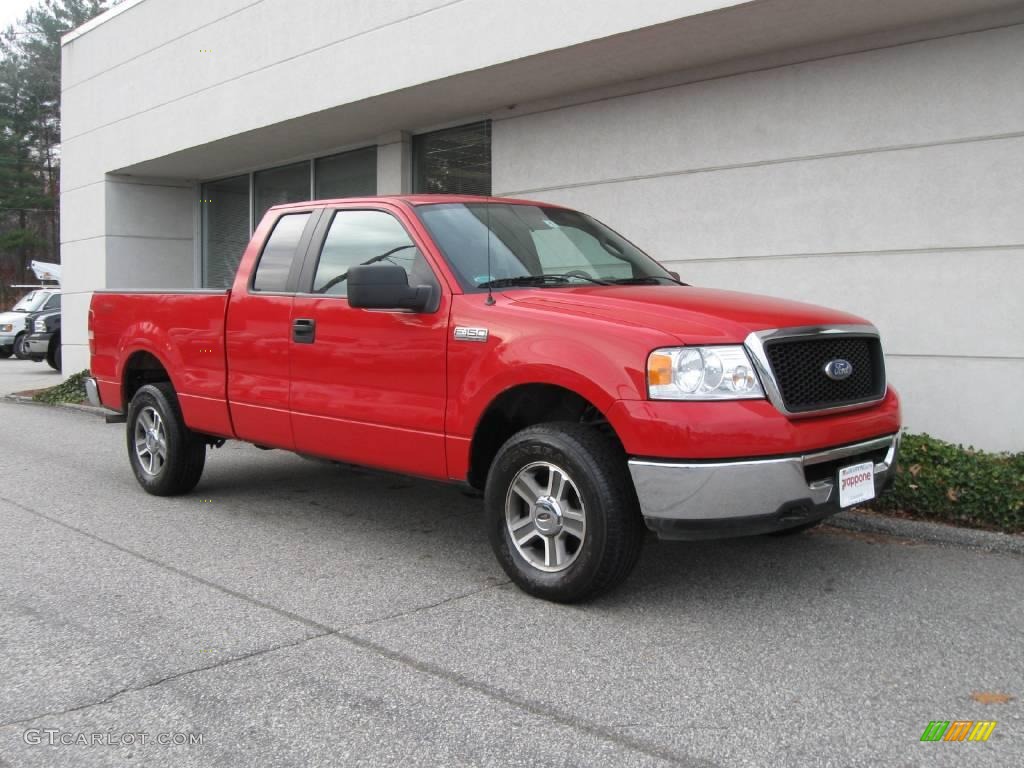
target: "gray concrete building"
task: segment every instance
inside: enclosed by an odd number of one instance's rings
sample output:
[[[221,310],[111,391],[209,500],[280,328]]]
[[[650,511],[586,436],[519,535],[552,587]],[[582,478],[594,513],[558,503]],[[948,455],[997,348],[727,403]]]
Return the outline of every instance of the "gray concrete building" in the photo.
[[[252,228],[270,204],[316,197],[443,191],[512,195],[572,205],[599,217],[691,282],[831,305],[869,317],[882,331],[891,382],[903,393],[908,427],[988,449],[1024,450],[1024,301],[1024,3],[1001,0],[633,0],[627,3],[604,0],[222,0],[128,0],[63,39],[62,243],[65,371],[88,366],[87,313],[91,292],[98,289],[225,287]]]

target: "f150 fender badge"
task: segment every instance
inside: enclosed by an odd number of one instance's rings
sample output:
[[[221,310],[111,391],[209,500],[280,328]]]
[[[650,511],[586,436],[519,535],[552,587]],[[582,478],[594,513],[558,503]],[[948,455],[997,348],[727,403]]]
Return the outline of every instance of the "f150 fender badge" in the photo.
[[[851,363],[844,359],[836,359],[827,363],[824,368],[824,372],[827,377],[836,381],[844,380],[850,377],[853,372],[853,367]]]
[[[454,327],[454,339],[458,341],[464,341],[485,342],[488,340],[489,332],[487,328]]]

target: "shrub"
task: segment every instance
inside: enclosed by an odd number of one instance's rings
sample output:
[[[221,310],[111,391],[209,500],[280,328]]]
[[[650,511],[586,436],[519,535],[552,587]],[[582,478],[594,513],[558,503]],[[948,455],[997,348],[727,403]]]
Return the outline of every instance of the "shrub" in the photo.
[[[872,503],[872,508],[881,511],[897,511],[916,517],[940,520],[962,525],[995,529],[1011,533],[1024,532],[1024,454],[990,453],[945,442],[924,434],[904,433],[899,468],[893,489]]]
[[[70,403],[76,404],[86,401],[86,394],[84,380],[91,374],[87,369],[70,376],[61,384],[39,391],[32,396],[34,401],[51,404]]]

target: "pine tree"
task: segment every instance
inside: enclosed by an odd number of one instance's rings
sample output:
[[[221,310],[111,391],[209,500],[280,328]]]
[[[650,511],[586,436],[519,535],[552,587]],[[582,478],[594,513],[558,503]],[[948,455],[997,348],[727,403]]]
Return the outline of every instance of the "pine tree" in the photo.
[[[26,282],[29,260],[59,262],[59,197],[61,37],[106,9],[110,3],[105,0],[43,0],[26,12],[23,20],[0,33],[0,310],[10,304],[6,288],[12,283]]]

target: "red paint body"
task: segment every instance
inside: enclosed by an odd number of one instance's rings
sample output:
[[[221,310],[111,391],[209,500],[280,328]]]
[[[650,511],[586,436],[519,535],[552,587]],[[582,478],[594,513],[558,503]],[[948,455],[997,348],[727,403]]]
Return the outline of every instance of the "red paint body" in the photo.
[[[520,384],[552,384],[577,392],[604,414],[630,455],[679,459],[733,458],[799,453],[894,433],[900,429],[900,402],[891,388],[882,403],[838,414],[790,419],[765,400],[706,402],[651,401],[646,396],[645,365],[650,350],[673,345],[742,343],[751,331],[785,327],[865,323],[861,318],[820,307],[726,291],[658,286],[592,286],[496,291],[490,306],[482,293],[464,293],[443,257],[413,212],[414,206],[434,202],[480,202],[479,198],[446,196],[327,201],[274,208],[264,217],[243,257],[231,291],[195,293],[97,293],[90,311],[92,367],[105,406],[124,410],[124,370],[136,353],[150,353],[168,371],[188,425],[196,431],[428,477],[458,480],[467,478],[471,442],[482,415],[499,394]],[[420,314],[352,309],[344,297],[252,293],[248,284],[267,237],[280,214],[321,209],[370,208],[389,212],[401,222],[433,268],[443,288],[438,311]],[[293,343],[290,330],[296,317],[316,319],[316,343]],[[486,343],[452,341],[455,326],[488,328]]]

